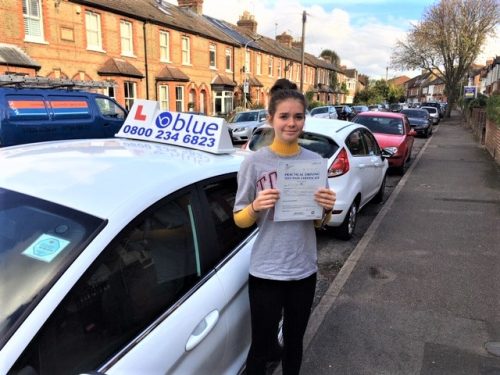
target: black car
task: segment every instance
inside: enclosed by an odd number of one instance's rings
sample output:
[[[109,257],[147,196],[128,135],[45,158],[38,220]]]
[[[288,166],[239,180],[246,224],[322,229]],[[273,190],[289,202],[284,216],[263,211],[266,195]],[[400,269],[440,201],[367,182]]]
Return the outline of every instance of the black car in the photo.
[[[355,117],[357,113],[351,106],[347,105],[338,105],[340,106],[335,106],[336,112],[337,110],[338,119],[341,120],[351,121]]]
[[[399,113],[406,115],[409,121],[411,128],[415,130],[419,135],[424,135],[426,138],[432,134],[432,120],[429,113],[424,109],[416,109],[410,108],[412,109],[404,109]]]

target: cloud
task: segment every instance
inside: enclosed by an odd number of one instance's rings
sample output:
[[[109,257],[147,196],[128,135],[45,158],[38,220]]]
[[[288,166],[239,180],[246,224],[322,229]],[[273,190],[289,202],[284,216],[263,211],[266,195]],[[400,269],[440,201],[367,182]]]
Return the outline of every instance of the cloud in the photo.
[[[258,24],[257,32],[273,39],[278,34],[286,32],[299,41],[302,34],[302,15],[305,10],[307,14],[305,28],[305,51],[318,57],[323,49],[332,49],[340,56],[342,64],[374,79],[385,78],[386,74],[390,78],[402,75],[413,77],[421,73],[419,71],[410,71],[400,72],[386,69],[389,65],[393,48],[397,40],[403,40],[411,25],[417,22],[421,15],[414,12],[410,18],[386,12],[382,18],[372,15],[367,5],[389,5],[387,0],[358,0],[366,6],[361,5],[353,7],[349,1],[349,12],[340,8],[341,2],[330,1],[288,0],[252,0],[224,1],[224,6],[221,6],[221,0],[204,0],[203,7],[204,14],[236,24],[243,12],[248,11],[254,16]],[[498,53],[499,38],[490,41],[483,54],[488,57]],[[419,2],[409,1],[408,6]],[[167,0],[176,5],[177,0]],[[483,65],[486,59],[481,57]]]

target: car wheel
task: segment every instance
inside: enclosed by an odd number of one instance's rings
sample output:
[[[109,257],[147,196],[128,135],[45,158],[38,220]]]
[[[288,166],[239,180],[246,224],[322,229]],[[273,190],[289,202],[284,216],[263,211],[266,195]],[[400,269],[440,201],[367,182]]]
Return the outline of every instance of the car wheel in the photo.
[[[383,180],[380,187],[378,191],[372,200],[375,203],[381,203],[383,200],[385,192],[386,180],[386,173],[383,178]]]
[[[339,227],[335,228],[334,235],[338,238],[342,240],[349,240],[352,236],[354,232],[357,221],[358,205],[356,201],[353,201],[347,213],[343,222]]]

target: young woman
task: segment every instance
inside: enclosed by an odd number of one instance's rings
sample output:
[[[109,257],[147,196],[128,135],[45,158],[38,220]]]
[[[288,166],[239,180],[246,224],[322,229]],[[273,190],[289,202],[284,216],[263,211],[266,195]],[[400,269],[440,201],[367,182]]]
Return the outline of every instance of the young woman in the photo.
[[[311,160],[321,158],[317,154],[299,146],[298,139],[304,126],[305,119],[306,101],[303,95],[296,90],[296,85],[286,80],[278,80],[273,87],[268,110],[269,114],[268,122],[274,127],[275,137],[272,144],[252,154],[243,162],[238,175],[238,189],[234,210],[234,220],[239,227],[247,227],[257,223],[259,230],[251,255],[249,283],[249,293],[251,313],[252,341],[247,360],[246,369],[248,375],[264,375],[266,371],[266,362],[282,357],[283,375],[298,374],[302,363],[303,337],[307,326],[315,291],[317,264],[315,222],[311,220],[285,221],[273,221],[274,207],[281,195],[276,186],[276,172],[279,161],[286,160]],[[315,194],[315,199],[324,209],[324,221],[329,219],[335,200],[335,195],[327,186],[327,180],[324,187],[319,188]],[[283,313],[283,354],[277,342],[278,324]]]

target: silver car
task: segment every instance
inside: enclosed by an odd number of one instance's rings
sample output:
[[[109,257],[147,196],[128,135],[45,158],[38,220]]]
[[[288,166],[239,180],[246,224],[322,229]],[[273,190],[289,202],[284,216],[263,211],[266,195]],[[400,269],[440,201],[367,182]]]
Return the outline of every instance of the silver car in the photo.
[[[311,108],[310,115],[313,117],[322,118],[333,119],[337,119],[338,117],[337,112],[334,106],[319,106],[321,107],[316,107],[312,109]]]
[[[267,110],[263,109],[256,110],[252,110],[240,112],[236,113],[228,122],[229,129],[233,142],[243,142],[248,141],[256,128],[261,125],[266,121]]]

